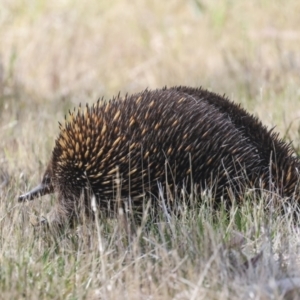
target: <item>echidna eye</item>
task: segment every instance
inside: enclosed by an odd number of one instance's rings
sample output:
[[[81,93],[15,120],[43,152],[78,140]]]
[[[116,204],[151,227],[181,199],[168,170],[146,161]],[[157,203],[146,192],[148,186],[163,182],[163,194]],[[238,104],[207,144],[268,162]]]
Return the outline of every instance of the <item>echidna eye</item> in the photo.
[[[46,173],[43,178],[43,183],[46,184],[50,184],[51,182],[51,177],[49,173]]]

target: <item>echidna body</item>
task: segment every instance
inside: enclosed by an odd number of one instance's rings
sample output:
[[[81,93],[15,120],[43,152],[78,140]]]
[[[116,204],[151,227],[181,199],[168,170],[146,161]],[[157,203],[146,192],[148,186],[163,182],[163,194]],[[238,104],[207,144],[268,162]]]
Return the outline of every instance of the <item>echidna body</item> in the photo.
[[[272,190],[284,197],[293,197],[298,188],[298,178],[299,160],[289,145],[282,141],[273,130],[269,130],[255,117],[247,113],[244,109],[225,98],[205,90],[185,87],[174,87],[152,91],[148,90],[134,95],[115,98],[107,102],[99,101],[91,107],[72,112],[60,128],[60,132],[55,144],[51,158],[41,184],[30,192],[19,197],[20,201],[34,198],[40,195],[57,192],[59,209],[55,210],[54,219],[59,220],[73,216],[82,194],[87,206],[90,201],[90,195],[94,195],[101,209],[107,209],[107,203],[113,203],[116,198],[117,185],[119,185],[121,199],[131,199],[134,206],[142,206],[142,195],[157,196],[158,183],[167,184],[174,189],[188,188],[192,181],[202,190],[211,189],[216,202],[223,196],[225,200],[229,193],[240,199],[247,187],[258,187]]]

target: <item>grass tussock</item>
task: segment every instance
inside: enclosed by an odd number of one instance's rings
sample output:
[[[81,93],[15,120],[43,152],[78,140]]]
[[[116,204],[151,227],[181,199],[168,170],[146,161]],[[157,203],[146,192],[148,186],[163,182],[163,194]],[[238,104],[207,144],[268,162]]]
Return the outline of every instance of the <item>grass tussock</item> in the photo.
[[[44,171],[58,132],[57,121],[62,121],[67,112],[80,102],[94,103],[99,97],[136,92],[148,88],[176,85],[201,86],[228,96],[258,116],[270,127],[275,126],[285,139],[293,142],[296,152],[300,154],[299,47],[299,17],[300,1],[287,0],[282,6],[276,1],[214,1],[202,0],[180,1],[137,1],[115,0],[107,2],[91,0],[87,1],[3,0],[0,4],[0,275],[1,299],[282,299],[296,299],[299,294],[299,210],[294,203],[285,204],[285,211],[271,205],[267,196],[247,195],[240,206],[233,205],[228,212],[223,206],[218,210],[212,209],[209,195],[201,202],[197,194],[188,195],[196,204],[193,209],[184,208],[179,216],[162,212],[152,221],[150,206],[140,226],[120,215],[117,219],[97,218],[94,222],[84,219],[76,229],[67,229],[61,236],[30,226],[33,219],[46,213],[55,200],[55,196],[22,205],[17,203],[16,197],[36,185]]]

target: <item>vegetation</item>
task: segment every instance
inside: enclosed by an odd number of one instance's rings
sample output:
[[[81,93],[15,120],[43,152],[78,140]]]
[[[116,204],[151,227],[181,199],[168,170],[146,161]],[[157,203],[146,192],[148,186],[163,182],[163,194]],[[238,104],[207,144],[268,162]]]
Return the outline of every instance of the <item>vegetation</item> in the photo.
[[[228,213],[222,207],[217,212],[211,208],[209,196],[199,203],[199,195],[185,195],[197,204],[193,210],[184,208],[180,216],[167,216],[165,211],[151,223],[151,209],[145,213],[142,225],[128,231],[124,225],[124,218],[108,219],[97,217],[95,222],[85,220],[77,229],[66,229],[65,234],[58,236],[31,226],[32,218],[46,214],[56,196],[48,196],[40,200],[25,204],[18,204],[17,196],[37,184],[45,168],[58,133],[58,121],[62,121],[67,111],[80,103],[93,103],[100,97],[110,98],[119,92],[123,94],[174,85],[202,86],[228,96],[262,119],[270,128],[276,125],[276,130],[300,152],[300,93],[299,18],[300,2],[291,0],[283,2],[271,0],[236,1],[232,0],[146,1],[133,0],[89,1],[1,0],[0,5],[0,249],[0,287],[2,299],[281,299],[296,299],[300,292],[298,207],[283,200],[285,213],[278,207],[272,207],[265,196],[259,198],[250,192],[240,206],[233,205]]]

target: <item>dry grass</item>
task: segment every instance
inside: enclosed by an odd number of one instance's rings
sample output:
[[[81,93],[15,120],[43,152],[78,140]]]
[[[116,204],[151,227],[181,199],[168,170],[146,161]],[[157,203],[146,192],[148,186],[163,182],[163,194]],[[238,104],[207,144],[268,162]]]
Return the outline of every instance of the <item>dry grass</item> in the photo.
[[[86,1],[2,0],[0,4],[0,200],[0,286],[2,299],[114,299],[279,299],[297,299],[295,286],[299,287],[299,229],[291,220],[291,213],[283,214],[264,212],[265,199],[245,198],[245,204],[238,208],[233,208],[228,217],[223,210],[212,212],[204,202],[196,211],[185,211],[181,218],[172,217],[169,224],[162,218],[158,224],[145,224],[131,237],[126,236],[117,220],[99,220],[99,224],[86,222],[76,233],[70,231],[67,236],[57,237],[34,231],[28,219],[33,213],[44,214],[53,198],[37,201],[29,205],[19,205],[15,197],[38,182],[48,160],[58,129],[57,123],[69,109],[81,102],[93,102],[100,96],[110,97],[115,94],[174,85],[202,86],[229,96],[263,119],[267,126],[277,125],[278,130],[299,149],[300,86],[299,21],[300,2],[288,0],[283,3],[271,0],[236,1],[206,0],[174,1],[135,1],[115,0],[108,2],[92,0]]]

